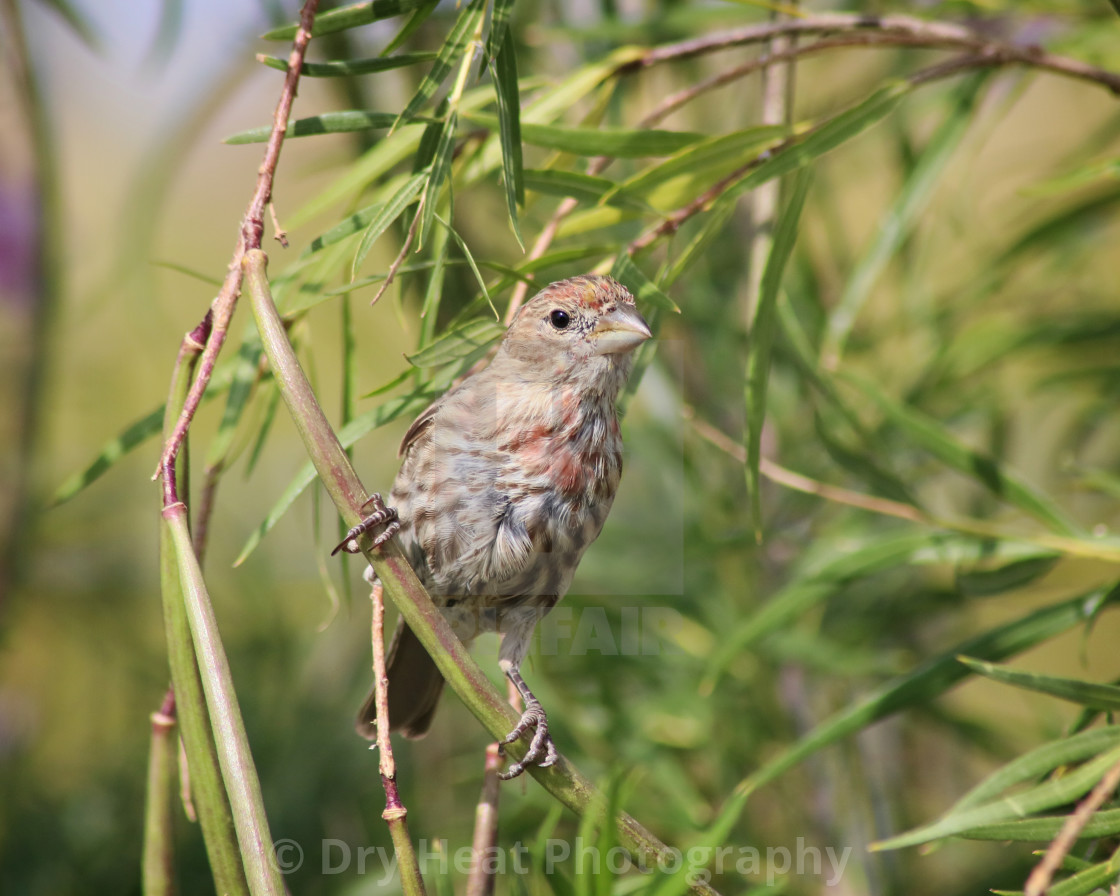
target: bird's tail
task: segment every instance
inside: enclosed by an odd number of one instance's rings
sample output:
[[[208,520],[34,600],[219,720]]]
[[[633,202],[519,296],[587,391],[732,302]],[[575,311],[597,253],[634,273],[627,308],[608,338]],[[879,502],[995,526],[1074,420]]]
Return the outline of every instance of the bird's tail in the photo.
[[[406,737],[416,739],[427,734],[445,682],[434,662],[410,628],[400,618],[387,656],[388,706],[391,731],[399,731]],[[372,689],[356,718],[355,728],[359,734],[369,740],[375,740],[377,733],[377,718],[375,694]]]

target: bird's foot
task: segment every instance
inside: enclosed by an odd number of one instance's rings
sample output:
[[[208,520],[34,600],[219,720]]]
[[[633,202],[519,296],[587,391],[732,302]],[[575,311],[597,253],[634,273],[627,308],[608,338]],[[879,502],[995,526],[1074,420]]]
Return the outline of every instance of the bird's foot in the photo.
[[[334,549],[331,554],[333,556],[341,551],[353,554],[360,553],[358,538],[382,525],[385,529],[373,538],[371,549],[378,548],[389,540],[399,531],[400,527],[397,511],[393,508],[386,506],[380,494],[375,493],[363,504],[361,511],[363,518],[360,523],[349,530],[343,540]]]
[[[513,743],[530,730],[535,729],[528,750],[522,759],[513,763],[506,772],[499,773],[498,777],[503,780],[509,780],[520,776],[529,765],[536,765],[541,768],[550,767],[558,761],[559,756],[556,748],[549,734],[547,716],[539,701],[534,698],[526,702],[526,707],[517,725],[502,741],[502,745]]]

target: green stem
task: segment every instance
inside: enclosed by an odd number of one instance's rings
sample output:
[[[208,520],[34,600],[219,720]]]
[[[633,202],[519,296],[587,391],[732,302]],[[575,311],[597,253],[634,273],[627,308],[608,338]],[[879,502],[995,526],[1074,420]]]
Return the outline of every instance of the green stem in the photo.
[[[160,526],[161,594],[172,683],[176,701],[176,711],[190,778],[190,785],[217,893],[247,896],[248,890],[240,857],[229,799],[223,785],[181,586],[174,545],[167,527]],[[170,431],[180,414],[200,351],[207,338],[207,323],[185,337],[173,372],[165,416],[165,434]],[[188,453],[186,443],[176,463],[176,493],[185,496],[188,491],[187,479]]]
[[[144,839],[142,862],[142,883],[144,896],[170,896],[176,892],[174,866],[173,790],[177,743],[175,736],[174,699],[170,690],[161,709],[151,714],[151,744],[148,768]]]
[[[172,540],[196,654],[200,661],[199,668],[223,780],[233,814],[233,821],[250,892],[255,896],[284,896],[285,888],[273,858],[272,843],[258,778],[253,764],[247,736],[237,702],[227,658],[222,645],[211,603],[194,550],[187,522],[185,505],[179,502],[163,508],[163,517]]]
[[[368,496],[317,402],[292,347],[270,293],[266,272],[267,256],[258,249],[244,255],[245,283],[267,356],[281,392],[319,476],[347,525],[359,523],[361,508]],[[395,542],[391,540],[376,552],[364,552],[402,616],[420,640],[450,686],[495,739],[502,739],[519,718],[479,667],[432,602]],[[563,757],[551,768],[528,767],[529,773],[560,802],[581,817],[596,800],[602,806],[606,798]],[[646,866],[663,856],[667,863],[673,859],[666,846],[629,815],[621,812],[617,820],[622,846],[643,857]],[[717,892],[704,882],[691,883],[692,892],[712,896]],[[527,745],[518,741],[507,749],[516,760],[523,756]]]

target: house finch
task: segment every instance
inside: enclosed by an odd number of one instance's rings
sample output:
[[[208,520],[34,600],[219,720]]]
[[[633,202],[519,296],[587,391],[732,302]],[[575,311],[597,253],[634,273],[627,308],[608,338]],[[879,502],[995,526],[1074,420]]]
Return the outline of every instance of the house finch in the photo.
[[[652,335],[627,289],[610,277],[586,275],[550,284],[520,309],[488,366],[468,376],[414,420],[401,442],[403,461],[391,492],[391,510],[375,500],[377,511],[349,533],[339,548],[356,549],[356,537],[386,523],[378,542],[395,534],[419,578],[460,639],[467,643],[484,631],[502,632],[499,666],[525,699],[524,715],[503,743],[511,743],[532,729],[531,749],[503,777],[516,777],[530,762],[546,767],[557,759],[544,710],[519,673],[537,621],[566,593],[584,550],[598,537],[620,482],[622,445],[615,400],[631,371],[633,350]],[[402,618],[388,653],[390,728],[416,739],[428,731],[444,682],[434,662]],[[376,709],[372,692],[359,713],[355,728],[369,740],[376,736]]]

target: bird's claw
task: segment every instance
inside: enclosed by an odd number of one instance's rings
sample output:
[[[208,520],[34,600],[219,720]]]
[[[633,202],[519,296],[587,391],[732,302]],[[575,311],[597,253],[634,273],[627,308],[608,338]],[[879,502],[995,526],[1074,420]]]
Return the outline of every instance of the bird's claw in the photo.
[[[529,748],[521,760],[513,763],[506,772],[499,773],[498,777],[503,780],[509,780],[519,776],[532,764],[544,769],[553,765],[559,760],[559,754],[549,734],[547,717],[541,704],[535,700],[528,703],[517,725],[502,741],[501,745],[510,744],[516,741],[531,729],[535,729]]]
[[[331,551],[331,557],[342,551],[352,554],[360,553],[358,538],[364,534],[368,534],[379,526],[384,526],[384,530],[373,538],[371,549],[378,548],[392,538],[400,529],[398,514],[394,508],[387,507],[380,495],[375,493],[362,505],[361,512],[363,517],[360,523],[349,530],[344,539]]]

